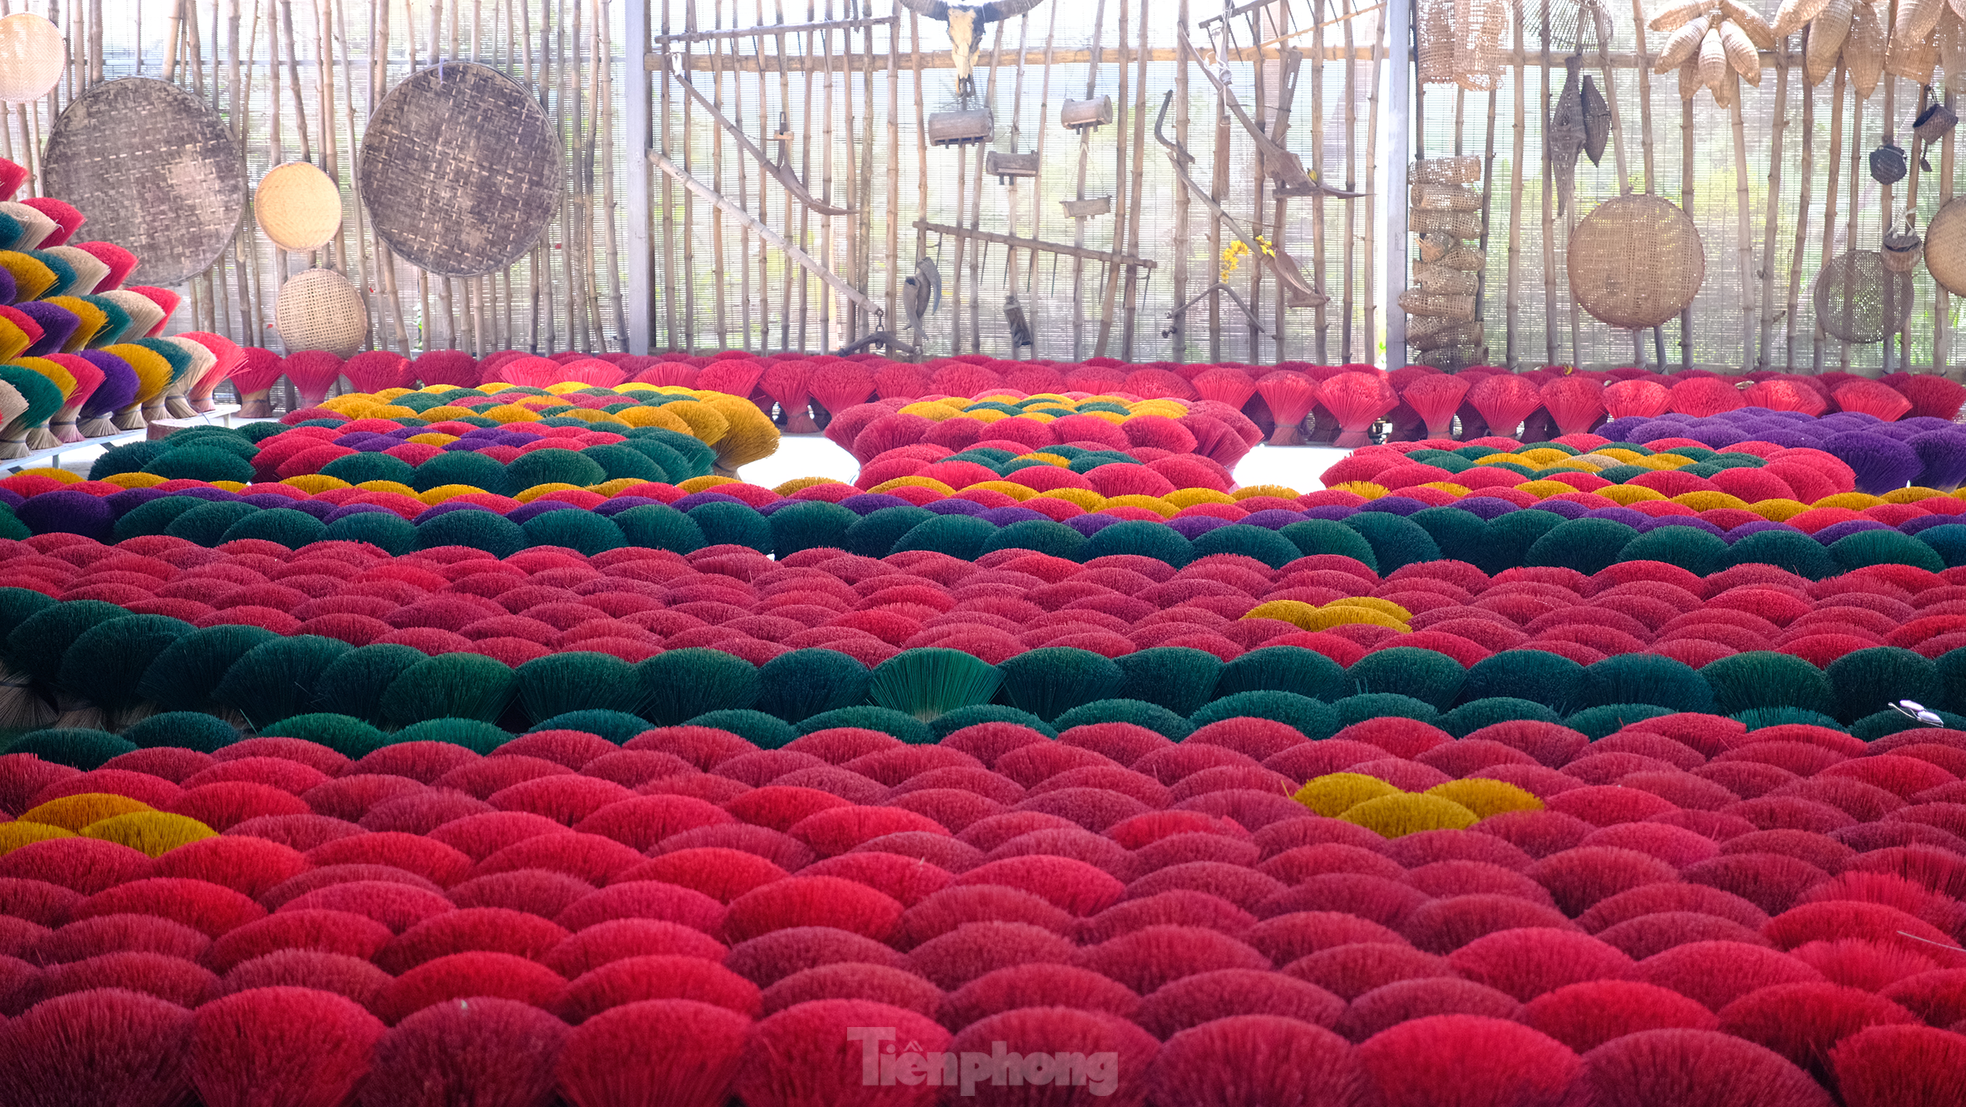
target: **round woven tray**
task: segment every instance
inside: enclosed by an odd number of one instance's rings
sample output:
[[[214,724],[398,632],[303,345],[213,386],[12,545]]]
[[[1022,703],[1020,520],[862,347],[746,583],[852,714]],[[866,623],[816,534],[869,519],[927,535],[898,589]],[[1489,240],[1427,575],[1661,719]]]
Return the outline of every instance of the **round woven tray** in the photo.
[[[1567,250],[1568,275],[1577,304],[1599,321],[1624,330],[1658,326],[1676,317],[1690,304],[1704,281],[1705,259],[1698,231],[1690,218],[1672,202],[1647,193],[1616,197],[1592,210],[1574,229]]]
[[[61,33],[47,18],[22,11],[0,18],[0,100],[9,103],[25,103],[37,100],[57,84],[63,72],[66,49]]]
[[[433,274],[464,277],[483,275],[508,266],[532,247],[558,206],[562,181],[561,146],[539,102],[522,85],[484,65],[452,62],[418,72],[395,87],[371,116],[358,169],[362,196],[376,230],[397,254]]]
[[[330,269],[310,269],[290,278],[280,290],[275,305],[275,326],[289,354],[304,350],[326,350],[346,359],[361,349],[367,339],[368,317],[360,295],[344,275]]]
[[[254,215],[259,228],[274,244],[287,251],[306,252],[318,249],[332,240],[342,225],[342,204],[339,186],[324,172],[309,162],[291,162],[277,166],[261,178],[254,195]]]
[[[209,105],[174,85],[148,78],[125,78],[102,83],[71,103],[58,118],[48,138],[42,164],[46,193],[66,200],[84,213],[95,236],[131,251],[140,259],[127,283],[170,287],[208,268],[232,240],[243,210],[247,172],[228,128]]]
[[[1927,270],[1940,286],[1955,295],[1966,295],[1966,196],[1948,202],[1934,215],[1927,228],[1924,245],[1924,257]]]
[[[1813,295],[1817,321],[1826,334],[1852,345],[1875,343],[1902,328],[1915,296],[1911,272],[1889,272],[1877,250],[1857,250],[1838,256],[1825,265],[1816,279]]]

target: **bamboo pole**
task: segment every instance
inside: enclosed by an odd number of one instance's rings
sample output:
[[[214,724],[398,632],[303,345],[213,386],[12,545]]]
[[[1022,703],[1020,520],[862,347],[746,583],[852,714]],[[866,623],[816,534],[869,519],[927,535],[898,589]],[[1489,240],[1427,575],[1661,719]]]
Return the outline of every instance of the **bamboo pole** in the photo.
[[[1357,239],[1356,208],[1352,203],[1343,204],[1343,276],[1340,358],[1349,363],[1355,360],[1355,345],[1353,339],[1355,313],[1354,304],[1355,244]],[[1354,55],[1353,21],[1347,17],[1343,23],[1345,55],[1348,59],[1345,69],[1345,191],[1356,191],[1356,163],[1355,154],[1357,127],[1356,63],[1350,60]],[[1355,10],[1351,0],[1347,0],[1348,11]]]
[[[1049,92],[1054,66],[1053,62],[1059,5],[1053,4],[1047,29],[1036,148],[1040,163],[1039,176],[1032,180],[1031,214],[1033,238],[1042,238],[1043,202],[1043,155],[1049,123],[1045,113],[1050,103]],[[1037,357],[1037,343],[1039,332],[1035,314],[1037,310],[1035,290],[1040,252],[1031,250],[1023,289],[1033,294],[1025,305],[1027,316],[1032,321],[1033,357]],[[1185,82],[1185,76],[1176,79]]]
[[[982,267],[986,244],[978,240],[969,255],[969,288],[972,299],[969,306],[970,350],[981,353],[981,319],[984,309],[982,290]],[[981,213],[984,197],[983,174],[986,157],[984,146],[978,145],[971,179],[972,199],[969,228],[973,232],[981,229]],[[995,23],[991,56],[984,94],[984,103],[994,113],[996,101],[998,65],[1005,28],[1004,21],[1000,20]],[[959,239],[959,251],[963,240]]]
[[[726,299],[728,266],[726,258],[724,218],[722,212],[714,208],[710,211],[715,323],[719,348],[730,348]],[[724,40],[718,38],[708,44],[712,70],[712,103],[719,114],[724,112],[722,59]],[[725,190],[723,127],[712,126],[711,130],[711,176],[716,190],[721,193]],[[723,0],[713,0],[713,24],[718,31],[723,29]]]
[[[1172,273],[1174,313],[1170,324],[1172,347],[1169,356],[1176,362],[1185,363],[1188,359],[1185,314],[1180,308],[1188,303],[1189,267],[1192,201],[1187,189],[1177,187],[1175,191],[1175,217],[1174,240],[1176,247]],[[1185,149],[1188,140],[1191,111],[1188,60],[1185,51],[1178,51],[1179,57],[1174,78],[1177,107],[1175,126],[1177,143]],[[1190,29],[1190,0],[1178,0],[1176,29],[1180,40],[1186,41]]]
[[[770,258],[761,241],[758,253],[758,300],[760,336],[759,349],[768,352],[771,348],[771,327],[772,309],[770,271]],[[765,52],[765,37],[762,31],[753,39],[754,52],[760,61],[757,84],[759,149],[772,150],[772,130],[768,88],[761,62]],[[758,187],[757,211],[760,222],[769,225],[770,171],[760,162],[757,181]],[[755,26],[761,28],[767,24],[763,0],[755,0]]]
[[[850,205],[854,208],[855,246],[855,274],[853,284],[863,294],[871,294],[873,287],[874,226],[873,213],[875,150],[874,130],[875,98],[874,27],[868,26],[862,32],[863,53],[854,60],[860,68],[862,85],[861,138],[861,167],[855,179]],[[872,312],[849,300],[848,311],[854,323],[847,335],[854,341],[875,327]],[[871,12],[872,0],[860,0],[856,6],[864,16]]]
[[[1752,362],[1758,369],[1767,369],[1771,363],[1775,317],[1774,276],[1782,177],[1782,157],[1788,103],[1789,61],[1785,43],[1777,43],[1783,48],[1776,51],[1775,99],[1770,146],[1767,194],[1764,198],[1765,216],[1763,258],[1760,273],[1760,308],[1761,312],[1759,354]]]
[[[1085,323],[1085,309],[1083,280],[1084,268],[1083,259],[1075,256],[1072,269],[1073,297],[1073,336],[1072,357],[1075,361],[1084,359]],[[1104,23],[1107,0],[1097,0],[1094,16],[1088,68],[1086,100],[1093,99],[1096,94],[1098,71],[1102,61]],[[1093,128],[1085,128],[1080,130],[1080,146],[1076,198],[1085,200]],[[1077,248],[1085,249],[1086,219],[1077,218],[1073,245]]]
[[[1256,52],[1253,68],[1252,85],[1256,119],[1260,126],[1272,109],[1268,102],[1269,84],[1265,70],[1267,60],[1261,52]],[[1253,193],[1251,211],[1256,233],[1261,237],[1265,224],[1264,214],[1268,180],[1259,152],[1251,178]],[[1253,364],[1261,364],[1263,360],[1262,332],[1254,317],[1245,317],[1245,332],[1250,352],[1247,359]],[[1266,274],[1258,259],[1252,257],[1249,278],[1248,301],[1254,311],[1260,311],[1262,288]],[[1273,331],[1280,331],[1284,317],[1283,294],[1279,281],[1273,312]],[[1252,14],[1252,29],[1261,29],[1261,12]],[[1276,243],[1272,226],[1270,240]]]
[[[1324,100],[1325,20],[1313,18],[1311,58],[1311,168],[1313,177],[1321,182],[1324,178]],[[1312,251],[1313,284],[1320,289],[1326,287],[1326,242],[1328,230],[1326,200],[1321,189],[1310,198],[1313,228]],[[1330,320],[1326,300],[1313,308],[1313,358],[1318,364],[1328,361],[1327,349]],[[1185,302],[1185,290],[1177,289],[1177,303]],[[1493,97],[1491,93],[1490,112],[1492,142]],[[1186,63],[1184,59],[1182,71],[1185,79]]]
[[[1682,101],[1681,132],[1682,136],[1681,191],[1681,208],[1690,215],[1694,211],[1695,188],[1695,147],[1693,101],[1689,98]],[[1682,370],[1692,368],[1694,353],[1693,309],[1690,303],[1681,312],[1680,360]]]
[[[1888,143],[1895,143],[1895,93],[1898,80],[1895,75],[1887,72],[1882,79],[1883,99],[1883,140]],[[1887,230],[1894,221],[1894,200],[1895,186],[1886,184],[1878,189],[1878,198],[1881,230]],[[1894,329],[1885,335],[1882,346],[1882,366],[1884,374],[1894,371],[1894,348],[1902,326],[1901,322],[1886,320]],[[1895,26],[1896,0],[1889,5],[1890,18],[1887,26]],[[1852,234],[1852,248],[1855,249],[1855,234]]]
[[[1934,305],[1935,320],[1933,354],[1933,371],[1943,375],[1947,374],[1951,358],[1952,323],[1949,291],[1935,282]],[[1952,200],[1954,192],[1953,176],[1955,165],[1954,134],[1949,131],[1941,141],[1940,174],[1938,181],[1940,209]],[[1954,98],[1952,92],[1946,91],[1943,103],[1949,108],[1953,107]]]
[[[1115,102],[1117,117],[1115,149],[1113,251],[1119,252],[1132,222],[1140,215],[1126,203],[1125,183],[1127,179],[1127,143],[1125,137],[1129,122],[1129,35],[1131,13],[1129,0],[1119,0],[1116,68],[1119,80]],[[1094,356],[1106,356],[1111,331],[1120,269],[1116,264],[1107,263],[1100,304],[1099,332],[1094,345]]]
[[[678,293],[674,258],[675,244],[675,200],[673,179],[663,173],[660,183],[662,258],[662,288],[664,319],[664,349],[678,350]],[[673,92],[668,68],[668,48],[666,42],[662,46],[663,75],[660,84],[660,106],[655,147],[664,157],[673,157],[670,140]],[[661,33],[666,37],[670,32],[670,0],[662,0]],[[529,34],[520,37],[526,43],[529,56]],[[631,3],[648,3],[652,0],[627,0]],[[526,65],[530,69],[530,56]]]
[[[1826,161],[1825,195],[1821,261],[1825,264],[1834,257],[1834,238],[1837,225],[1838,192],[1842,169],[1843,105],[1846,76],[1846,69],[1839,64],[1835,69],[1831,102],[1830,145]],[[1828,337],[1819,318],[1812,340],[1812,370],[1818,373],[1823,371]]]
[[[1863,153],[1863,141],[1864,99],[1856,96],[1853,89],[1852,120],[1849,169],[1847,228],[1845,251],[1854,251],[1857,247],[1857,236]],[[1851,368],[1851,349],[1848,341],[1840,341],[1840,368]],[[1847,308],[1851,298],[1846,295],[1846,333],[1848,333]]]
[[[898,18],[899,4],[895,8],[898,17],[887,25],[889,56],[887,60],[888,102],[886,126],[887,135],[885,261],[887,267],[882,325],[894,335],[900,335],[902,328],[897,308],[903,269],[900,257],[900,115],[901,109],[898,52],[901,26]]]
[[[313,162],[311,140],[308,133],[299,72],[298,41],[295,35],[292,11],[292,0],[280,0],[282,31],[288,46],[287,56],[290,88],[292,97],[296,130],[299,136],[303,160]]]
[[[1381,93],[1387,53],[1389,19],[1381,18],[1376,21],[1368,117],[1366,174],[1364,191],[1365,219],[1363,254],[1365,261],[1363,269],[1364,335],[1368,351],[1364,361],[1376,365],[1379,360],[1376,354],[1379,338],[1375,274],[1375,229],[1378,215],[1377,178],[1377,152]],[[1399,30],[1401,50],[1406,51],[1410,29],[1402,26]],[[1283,332],[1283,315],[1279,311],[1276,329],[1280,337]],[[1395,151],[1399,161],[1404,164],[1406,151]],[[1404,81],[1407,70],[1402,66],[1398,71]]]
[[[1132,194],[1130,209],[1133,214],[1128,223],[1127,254],[1138,256],[1146,205],[1144,178],[1147,107],[1147,70],[1150,53],[1150,37],[1149,0],[1140,0],[1141,8],[1133,125]],[[1138,268],[1127,266],[1120,357],[1128,361],[1133,360],[1135,333],[1140,296]]]
[[[1798,182],[1798,197],[1795,207],[1795,231],[1788,277],[1786,307],[1784,322],[1785,352],[1784,368],[1791,373],[1795,370],[1801,280],[1808,237],[1809,217],[1814,171],[1814,106],[1816,90],[1807,85],[1806,70],[1801,91],[1801,134]]]
[[[624,294],[618,275],[621,271],[619,223],[615,189],[615,122],[612,71],[613,62],[611,0],[597,0],[596,17],[598,93],[600,126],[607,139],[601,145],[603,203],[606,215],[606,256],[617,335],[624,351],[629,350],[630,331]],[[646,171],[636,158],[637,171]],[[645,310],[645,305],[638,305],[638,310]]]

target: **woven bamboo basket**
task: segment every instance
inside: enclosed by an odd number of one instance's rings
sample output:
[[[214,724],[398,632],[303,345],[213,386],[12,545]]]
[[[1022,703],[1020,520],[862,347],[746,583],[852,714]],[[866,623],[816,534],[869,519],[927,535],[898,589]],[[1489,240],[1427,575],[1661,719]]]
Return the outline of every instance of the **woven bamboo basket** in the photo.
[[[1511,8],[1505,0],[1454,0],[1454,28],[1457,39],[1457,84],[1470,91],[1492,91],[1496,86],[1502,54],[1501,45],[1508,28]]]
[[[1473,295],[1453,295],[1431,294],[1419,289],[1408,289],[1399,296],[1399,307],[1410,315],[1440,317],[1459,322],[1472,322],[1476,317]]]
[[[230,243],[243,215],[247,170],[229,129],[208,103],[169,83],[147,78],[127,78],[103,82],[66,106],[47,138],[42,167],[45,194],[62,198],[83,212],[95,237],[124,247],[140,259],[128,283],[172,287],[209,268]]]
[[[1460,58],[1454,24],[1456,0],[1419,0],[1416,12],[1418,80],[1431,84],[1450,84],[1456,82],[1460,68]]]
[[[361,193],[375,229],[396,253],[430,273],[461,277],[479,276],[507,267],[533,246],[558,207],[562,184],[562,154],[559,140],[538,100],[523,86],[486,65],[449,62],[419,72],[395,86],[370,118],[359,164]]]
[[[1884,236],[1880,246],[1880,256],[1886,269],[1894,273],[1910,273],[1915,271],[1921,252],[1922,240],[1915,232],[1908,221]]]
[[[1877,250],[1859,250],[1840,255],[1825,265],[1818,275],[1812,295],[1818,323],[1828,335],[1850,344],[1874,344],[1903,327],[1914,296],[1911,274],[1889,272]]]
[[[1413,162],[1409,168],[1409,183],[1413,185],[1432,184],[1450,185],[1471,183],[1480,179],[1482,170],[1482,160],[1480,155],[1466,155],[1457,157],[1425,158]]]
[[[261,178],[254,197],[254,215],[259,228],[274,244],[287,251],[303,253],[319,249],[333,239],[342,224],[342,204],[340,190],[336,182],[320,169],[308,162],[290,162],[275,167]]]
[[[1966,295],[1966,196],[1950,201],[1940,208],[1929,223],[1923,247],[1926,269],[1940,286],[1955,295]]]
[[[1460,245],[1438,258],[1438,263],[1449,268],[1479,273],[1486,265],[1486,254],[1472,246]]]
[[[275,305],[275,326],[288,353],[306,350],[326,350],[344,358],[350,357],[367,343],[368,315],[359,293],[342,273],[328,269],[310,269],[292,278],[280,289]]]
[[[1481,222],[1478,212],[1465,212],[1414,210],[1409,214],[1409,230],[1422,233],[1436,232],[1463,239],[1479,238],[1481,231]]]
[[[66,45],[59,29],[47,19],[32,13],[22,12],[0,17],[0,100],[9,103],[25,103],[34,101],[46,94],[58,83],[63,73]]]
[[[1479,321],[1471,323],[1451,323],[1444,329],[1416,335],[1409,329],[1408,346],[1416,350],[1426,351],[1457,346],[1479,346],[1484,339],[1484,325]]]
[[[1472,295],[1477,291],[1478,279],[1474,273],[1416,261],[1411,268],[1413,283],[1424,292],[1432,294],[1455,295]]]
[[[1441,262],[1459,247],[1459,242],[1454,237],[1436,232],[1429,232],[1417,235],[1418,248],[1421,260],[1429,262]]]
[[[1465,212],[1479,211],[1481,205],[1481,194],[1475,189],[1465,186],[1430,184],[1422,184],[1413,187],[1409,197],[1410,210]]]
[[[1693,299],[1705,278],[1703,246],[1693,221],[1673,203],[1648,193],[1619,196],[1596,207],[1575,227],[1567,251],[1567,270],[1577,304],[1594,318],[1616,328],[1633,329],[1657,326],[1677,316]]]

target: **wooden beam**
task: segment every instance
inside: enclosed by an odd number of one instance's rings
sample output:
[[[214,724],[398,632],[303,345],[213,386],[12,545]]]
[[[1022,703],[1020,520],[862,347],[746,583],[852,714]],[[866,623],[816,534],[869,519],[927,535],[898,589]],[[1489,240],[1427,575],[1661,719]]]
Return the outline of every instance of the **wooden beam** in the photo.
[[[896,61],[901,68],[912,68],[918,63],[923,70],[950,70],[955,66],[948,50],[925,51],[902,51]],[[870,66],[878,73],[886,71],[889,55],[877,52],[871,58],[863,54],[836,58],[833,64],[836,70],[857,72]],[[724,57],[722,64],[725,71],[758,72],[761,64],[755,52]],[[821,56],[788,55],[784,62],[790,72],[822,71],[827,64]],[[1368,62],[1373,58],[1369,46],[1347,51],[1341,46],[1325,50],[1325,60],[1342,62],[1347,59]],[[1052,63],[1060,65],[1091,64],[1091,50],[1053,50]],[[1150,53],[1148,61],[1172,63],[1180,59],[1176,48],[1155,48]],[[1034,65],[1045,65],[1045,51],[1037,46],[1024,50],[1026,63]],[[689,69],[708,72],[710,65],[709,56],[692,55],[688,60]],[[653,71],[662,68],[660,55],[652,52],[645,56],[645,67]],[[1016,65],[1015,51],[1005,54],[1004,66]],[[778,59],[774,56],[766,63],[770,72],[777,72]],[[736,37],[748,37],[759,32],[748,30]],[[1279,56],[1272,50],[1264,52],[1266,59]],[[678,57],[673,63],[680,67],[684,60]],[[1255,51],[1246,51],[1252,58]],[[1623,55],[1629,63],[1630,55]]]
[[[1150,270],[1159,267],[1157,262],[1117,252],[1105,252],[1028,238],[917,220],[913,224],[918,230],[944,235],[977,240],[1008,247],[1046,252],[1127,266],[1133,266]]]
[[[896,21],[896,16],[891,16],[782,25],[772,24],[739,29],[714,30],[655,36],[653,40],[658,43],[683,43],[754,37],[784,33],[809,33],[836,30],[851,30],[890,25]]]

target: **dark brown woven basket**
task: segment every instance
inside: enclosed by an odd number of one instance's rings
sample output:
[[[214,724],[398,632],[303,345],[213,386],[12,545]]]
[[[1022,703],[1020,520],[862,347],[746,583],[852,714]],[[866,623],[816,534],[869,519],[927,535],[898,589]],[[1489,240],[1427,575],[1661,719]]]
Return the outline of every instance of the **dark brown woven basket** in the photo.
[[[449,61],[414,74],[391,90],[372,116],[363,141],[359,170],[362,198],[377,232],[399,256],[434,274],[461,277],[480,276],[507,267],[532,247],[557,209],[562,191],[562,150],[542,106],[521,84],[485,65]]]
[[[148,78],[126,78],[102,83],[71,103],[58,118],[48,138],[42,166],[47,194],[70,202],[87,217],[89,236],[125,247],[141,259],[128,279],[133,284],[174,286],[210,267],[232,240],[244,210],[247,170],[227,126],[210,106],[175,85]]]

